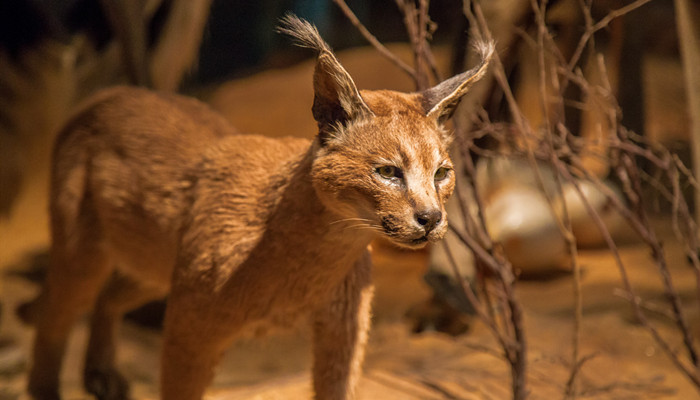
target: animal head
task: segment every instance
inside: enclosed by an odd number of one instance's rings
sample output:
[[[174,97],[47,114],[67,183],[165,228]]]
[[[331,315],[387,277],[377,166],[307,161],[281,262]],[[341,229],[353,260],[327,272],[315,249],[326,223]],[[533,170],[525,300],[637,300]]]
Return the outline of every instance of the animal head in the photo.
[[[298,45],[316,50],[318,54],[313,80],[315,96],[312,111],[319,128],[316,144],[316,154],[312,168],[312,182],[317,193],[327,208],[338,214],[339,218],[357,222],[388,237],[392,242],[403,247],[420,248],[428,242],[440,240],[447,231],[445,204],[454,190],[455,176],[448,152],[452,137],[443,124],[452,114],[460,99],[474,83],[483,76],[493,51],[493,45],[480,45],[482,62],[472,69],[449,79],[425,91],[414,93],[403,93],[391,91],[359,91],[351,77],[338,61],[313,25],[294,16],[289,15],[283,19],[279,31],[295,38]]]

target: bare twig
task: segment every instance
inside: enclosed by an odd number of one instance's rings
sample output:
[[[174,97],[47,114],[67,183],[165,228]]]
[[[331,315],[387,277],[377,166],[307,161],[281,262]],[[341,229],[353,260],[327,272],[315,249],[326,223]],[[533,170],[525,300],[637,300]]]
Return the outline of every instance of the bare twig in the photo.
[[[651,323],[646,316],[642,308],[641,302],[641,298],[635,294],[631,284],[625,267],[616,244],[601,218],[598,214],[594,212],[588,203],[584,202],[589,213],[593,221],[598,227],[607,245],[610,249],[618,267],[625,292],[629,294],[635,315],[639,321],[650,333],[655,341],[668,356],[677,368],[687,376],[696,387],[700,389],[700,378],[696,370],[686,365],[678,356],[668,343]],[[605,194],[609,201],[615,206],[618,211],[627,210],[626,206],[622,204],[614,193],[599,181],[597,177],[590,175],[585,176],[592,181],[601,192]],[[564,169],[560,171],[566,176],[573,179],[573,177],[568,170]],[[643,227],[639,234],[643,236],[646,232]],[[571,160],[576,164],[580,163],[577,159]],[[634,218],[630,217],[627,222],[632,222]]]
[[[498,281],[498,286],[502,293],[503,310],[507,313],[507,324],[504,328],[506,333],[510,335],[516,343],[516,347],[504,349],[511,367],[511,385],[514,399],[518,400],[526,398],[528,392],[526,383],[527,377],[527,346],[521,306],[514,293],[514,278],[512,274],[512,268],[499,246],[492,246],[487,250],[470,238],[465,236],[460,236],[461,240],[473,251],[479,260],[487,265],[494,271]],[[473,3],[474,14],[466,7],[467,16],[470,21],[476,21],[478,34],[489,42],[492,38],[479,4]],[[522,115],[517,113],[517,105],[512,94],[507,89],[507,81],[503,67],[497,54],[494,57],[495,77],[506,93],[509,105],[516,111],[513,115]],[[523,120],[516,118],[518,127],[522,132],[528,131]],[[480,207],[479,212],[483,222],[483,208]],[[472,184],[472,188],[476,191],[476,187]]]
[[[404,17],[404,24],[409,37],[414,55],[414,65],[416,73],[416,80],[417,90],[423,90],[429,88],[431,76],[435,80],[440,80],[441,78],[437,68],[435,60],[429,45],[428,39],[433,33],[428,31],[432,25],[429,18],[428,12],[429,4],[429,0],[419,0],[417,9],[414,0],[394,0]]]
[[[573,272],[574,316],[574,323],[572,339],[572,360],[570,373],[565,390],[565,398],[576,399],[576,378],[582,364],[579,359],[580,334],[583,315],[582,306],[581,274],[576,241],[572,231],[571,220],[566,202],[560,202],[561,213],[555,213],[557,223],[560,231],[566,243],[570,257],[571,268]],[[537,4],[536,0],[531,0],[531,5],[537,24],[537,45],[539,69],[540,106],[546,113],[549,109],[546,96],[548,92],[546,83],[547,71],[545,57],[545,41],[554,42],[545,23],[545,12],[548,2],[544,0]],[[555,170],[560,166],[561,160],[557,157],[553,139],[553,134],[550,122],[551,116],[545,115],[544,122],[545,126],[544,139],[551,155],[549,160],[551,167]],[[536,163],[530,147],[528,147],[528,156],[531,166],[536,173],[539,183],[543,186],[541,175]],[[562,183],[559,174],[554,174],[558,197],[563,197]],[[543,192],[550,206],[554,211],[555,207],[548,191],[543,188]],[[564,103],[560,102],[560,108]],[[563,110],[559,114],[563,116]]]
[[[415,69],[411,67],[386,48],[382,43],[378,41],[376,37],[370,33],[367,29],[359,20],[352,10],[349,8],[344,0],[333,0],[340,8],[341,10],[360,33],[376,50],[400,69],[406,73],[418,84],[418,77]]]
[[[568,71],[573,71],[575,67],[578,63],[585,48],[595,33],[609,25],[611,21],[624,15],[650,2],[652,0],[636,0],[631,3],[616,10],[612,11],[601,20],[594,24],[590,12],[590,4],[582,4],[581,6],[586,22],[586,28],[580,39],[567,67]]]
[[[527,344],[521,306],[515,294],[515,276],[501,244],[491,239],[484,218],[484,201],[473,178],[475,170],[472,152],[489,156],[508,154],[526,158],[556,218],[556,222],[571,255],[574,291],[574,317],[569,377],[563,385],[565,398],[574,398],[581,393],[576,386],[578,374],[591,356],[580,356],[581,326],[583,322],[581,278],[576,240],[573,234],[571,217],[565,201],[555,201],[554,197],[563,198],[563,185],[568,185],[574,190],[611,253],[619,272],[623,296],[629,300],[636,318],[677,368],[700,390],[700,355],[685,315],[684,305],[674,285],[664,248],[648,215],[643,185],[648,184],[670,203],[674,234],[682,244],[695,273],[697,289],[697,301],[700,306],[700,266],[697,225],[682,194],[683,184],[698,188],[697,180],[678,158],[659,146],[652,145],[620,125],[621,111],[615,100],[602,55],[596,53],[593,36],[617,18],[646,4],[651,0],[636,0],[595,22],[589,10],[593,0],[579,0],[586,26],[571,58],[567,60],[563,57],[545,23],[547,0],[531,0],[530,4],[537,28],[536,36],[531,37],[524,30],[519,33],[536,50],[539,67],[539,102],[545,114],[541,131],[535,132],[521,111],[499,56],[494,55],[494,76],[512,123],[491,122],[487,114],[482,112],[478,128],[470,138],[457,137],[468,178],[459,183],[474,196],[469,198],[461,189],[457,192],[467,232],[451,228],[460,241],[475,254],[477,273],[475,288],[460,276],[450,249],[446,248],[449,261],[468,299],[473,303],[478,315],[496,339],[510,368],[513,399],[524,399],[527,395]],[[675,323],[676,333],[683,342],[683,352],[676,351],[647,316],[648,312],[660,312],[635,292],[626,267],[611,233],[581,187],[581,178],[590,181],[650,249],[668,306],[658,309]],[[394,0],[402,13],[414,55],[413,77],[419,90],[437,75],[428,41],[432,29],[428,14],[428,0]],[[586,108],[588,104],[565,98],[564,92],[569,84],[576,85],[585,96],[594,97],[603,113],[606,149],[598,150],[583,139],[574,137],[564,121],[564,107]],[[583,165],[582,158],[606,161],[621,183],[624,200]],[[465,1],[465,13],[477,39],[492,39],[479,1]],[[579,65],[585,49],[603,77],[599,84],[591,84]],[[499,143],[511,145],[506,152],[501,149],[478,149],[472,138],[490,135]],[[540,168],[543,160],[554,173],[555,191],[546,190]],[[659,170],[653,176],[643,171],[637,162],[642,159]]]

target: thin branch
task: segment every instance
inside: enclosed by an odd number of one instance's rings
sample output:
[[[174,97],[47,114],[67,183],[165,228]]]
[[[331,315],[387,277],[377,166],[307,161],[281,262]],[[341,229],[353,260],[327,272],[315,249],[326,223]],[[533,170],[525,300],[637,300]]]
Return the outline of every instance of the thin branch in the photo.
[[[413,0],[409,1],[405,0],[394,0],[403,15],[404,23],[411,45],[414,57],[414,61],[416,89],[419,91],[429,88],[429,80],[424,49],[427,45],[425,38],[426,35],[425,30],[426,29],[425,22],[427,18],[427,1],[423,0],[420,1],[420,10],[416,9],[416,6]]]
[[[581,5],[587,27],[580,39],[567,67],[568,71],[573,71],[575,66],[577,65],[585,48],[595,33],[609,25],[611,21],[624,15],[650,2],[652,0],[635,0],[635,1],[625,6],[610,12],[602,19],[593,25],[589,5]]]
[[[389,50],[373,35],[365,27],[359,20],[351,9],[349,8],[344,0],[333,0],[340,8],[341,10],[360,33],[372,46],[397,67],[409,75],[417,84],[418,80],[416,70],[408,65]]]
[[[565,398],[576,399],[576,377],[582,364],[579,360],[581,329],[583,314],[583,299],[581,287],[581,271],[578,259],[578,252],[575,238],[573,234],[568,206],[565,201],[560,201],[561,215],[555,212],[555,216],[559,230],[565,241],[568,249],[573,276],[574,314],[574,322],[572,340],[572,365],[565,389]],[[538,7],[536,0],[531,0],[531,5],[537,24],[537,44],[536,48],[538,52],[540,105],[545,114],[544,119],[545,128],[544,139],[550,153],[549,163],[554,170],[560,166],[561,161],[556,155],[551,124],[551,115],[548,115],[547,93],[548,93],[546,80],[547,74],[545,55],[545,41],[554,42],[545,23],[545,10],[548,4],[546,0],[541,0]],[[528,158],[542,188],[544,195],[548,202],[551,209],[555,210],[551,196],[544,187],[541,174],[530,147],[528,147]],[[561,178],[559,174],[554,174],[558,197],[563,198]],[[570,184],[577,185],[576,181]],[[563,115],[563,108],[560,114]]]
[[[460,275],[457,263],[449,246],[447,241],[443,241],[442,244],[447,254],[450,265],[457,280],[461,285],[464,292],[468,299],[472,304],[475,310],[482,320],[491,331],[494,337],[504,349],[513,346],[512,342],[509,343],[509,339],[503,336],[499,330],[494,319],[484,308],[469,284],[466,281],[466,279]]]
[[[646,316],[640,303],[640,299],[635,293],[630,282],[626,269],[622,260],[617,246],[608,230],[599,215],[593,211],[588,202],[583,202],[589,214],[601,233],[606,244],[611,251],[619,271],[625,292],[630,294],[632,301],[633,310],[638,320],[650,333],[659,347],[667,354],[674,365],[693,382],[696,388],[700,389],[700,376],[698,376],[697,370],[691,368],[681,361],[677,354],[651,323]],[[587,174],[586,177],[594,183],[598,190],[605,194],[609,201],[614,205],[620,206],[619,200],[615,194],[595,177],[584,170]],[[560,169],[564,176],[573,179],[573,177],[567,169]],[[575,159],[572,162],[576,163],[579,161]],[[580,196],[584,195],[579,191]]]

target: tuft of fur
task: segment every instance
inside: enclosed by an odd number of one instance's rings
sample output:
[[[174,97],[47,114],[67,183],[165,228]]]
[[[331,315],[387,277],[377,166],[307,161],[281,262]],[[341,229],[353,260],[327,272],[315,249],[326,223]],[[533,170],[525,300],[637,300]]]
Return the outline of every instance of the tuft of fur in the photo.
[[[340,63],[328,45],[321,37],[317,29],[310,23],[291,14],[287,14],[281,21],[278,31],[291,37],[298,46],[310,48],[317,52],[317,62],[314,74],[314,88],[315,94],[312,112],[319,125],[319,137],[322,143],[333,136],[338,127],[352,120],[371,116],[373,112],[368,107],[350,75]]]
[[[280,25],[275,29],[279,33],[287,35],[294,39],[294,44],[300,47],[309,48],[321,53],[323,52],[332,53],[330,46],[322,38],[316,27],[307,21],[300,18],[288,12],[280,21]]]

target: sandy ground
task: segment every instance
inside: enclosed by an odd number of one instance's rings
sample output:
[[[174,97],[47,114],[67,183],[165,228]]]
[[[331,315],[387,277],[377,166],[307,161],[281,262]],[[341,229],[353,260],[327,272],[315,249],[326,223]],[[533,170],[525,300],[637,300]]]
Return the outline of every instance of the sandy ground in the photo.
[[[365,373],[360,385],[360,399],[508,399],[510,372],[487,328],[476,320],[467,334],[455,338],[433,332],[412,335],[403,315],[410,308],[424,301],[430,294],[421,279],[426,267],[426,254],[383,249],[375,257],[375,276],[377,284],[376,316],[368,350]],[[699,399],[697,392],[655,344],[648,332],[636,323],[627,301],[614,293],[620,287],[619,272],[606,250],[583,250],[581,256],[584,307],[580,354],[591,358],[580,368],[580,398],[603,399]],[[17,206],[9,220],[0,221],[0,269],[3,273],[0,297],[4,309],[0,334],[0,400],[23,397],[32,331],[18,322],[13,312],[16,305],[34,295],[39,287],[20,273],[46,263],[47,236],[46,188],[48,141],[39,141],[44,144],[31,151],[32,164]],[[303,330],[274,334],[263,339],[246,339],[235,344],[222,363],[209,399],[283,399],[310,398],[308,333]],[[570,275],[564,274],[538,280],[520,281],[516,293],[523,304],[528,342],[528,383],[532,399],[560,399],[570,369],[573,327],[573,283]],[[207,95],[208,99],[242,130],[270,134],[311,135],[315,129],[309,111],[311,100],[311,64],[305,63],[286,70],[272,71],[224,85]],[[157,398],[159,331],[126,322],[119,357],[122,370],[131,382],[134,398]],[[682,87],[670,77],[681,77],[677,64],[665,61],[652,63],[652,73],[664,67],[664,84],[651,80],[649,125],[659,136],[682,139],[687,120],[676,106]],[[684,301],[692,306],[687,311],[694,335],[700,336],[694,277],[665,220],[656,221],[664,239],[673,278]],[[401,76],[366,49],[342,53],[340,59],[363,88],[385,87],[392,81],[397,89],[410,89],[410,81],[393,81],[378,71],[390,71],[393,77]],[[624,246],[620,251],[636,290],[648,300],[661,303],[664,296],[646,247],[634,243]],[[65,399],[88,399],[80,385],[82,357],[86,334],[85,323],[80,323],[72,337],[64,369],[63,384]],[[652,321],[678,352],[683,350],[671,322],[660,314],[653,314]],[[672,102],[655,100],[655,93],[674,98]]]

